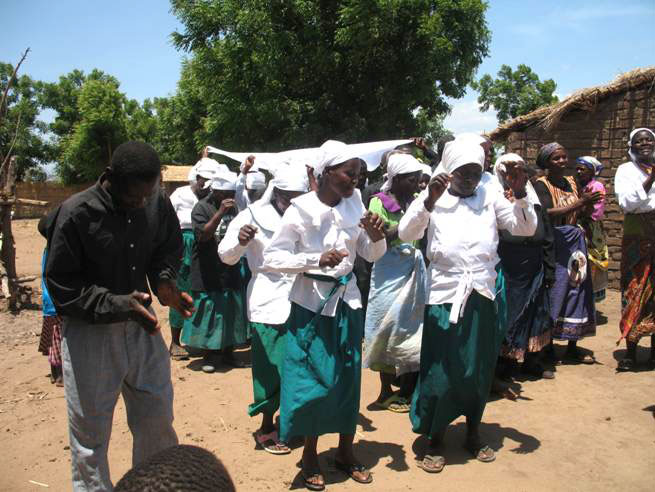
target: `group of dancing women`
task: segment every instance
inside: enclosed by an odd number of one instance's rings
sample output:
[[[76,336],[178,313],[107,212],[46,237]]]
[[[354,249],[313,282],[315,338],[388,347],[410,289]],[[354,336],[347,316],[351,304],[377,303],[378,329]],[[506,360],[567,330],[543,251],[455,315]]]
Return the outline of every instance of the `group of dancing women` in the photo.
[[[190,185],[178,188],[169,196],[183,233],[184,254],[176,285],[193,297],[194,313],[186,319],[171,308],[171,358],[184,359],[193,348],[204,352],[202,371],[213,372],[219,364],[244,365],[233,349],[250,342],[253,392],[248,414],[263,416],[255,437],[260,448],[272,454],[289,454],[292,439],[305,439],[300,466],[306,488],[323,491],[325,484],[317,453],[319,435],[339,433],[335,466],[358,483],[371,483],[373,474],[356,458],[353,447],[360,406],[362,366],[380,374],[380,392],[373,405],[380,409],[409,414],[412,430],[430,441],[416,465],[428,473],[439,473],[446,464],[441,445],[449,424],[463,415],[466,420],[465,448],[479,461],[492,462],[496,454],[478,432],[490,391],[521,371],[537,378],[553,378],[557,360],[594,364],[592,352],[578,346],[579,340],[596,334],[596,302],[604,298],[609,260],[603,220],[606,195],[601,176],[603,165],[594,156],[580,156],[573,163],[564,147],[555,142],[542,146],[533,164],[516,154],[502,154],[491,166],[492,144],[485,136],[464,133],[440,144],[435,153],[420,140],[387,149],[381,155],[383,183],[368,183],[361,147],[330,140],[324,143],[306,166],[282,161],[267,167],[255,157],[246,158],[237,174],[205,155],[190,171]],[[628,348],[617,369],[630,371],[638,364],[636,347],[641,337],[651,335],[650,365],[655,367],[655,134],[645,127],[629,133],[626,162],[616,170],[614,192],[625,215],[621,267],[622,314],[619,331]],[[560,355],[552,341],[567,341],[566,350]]]

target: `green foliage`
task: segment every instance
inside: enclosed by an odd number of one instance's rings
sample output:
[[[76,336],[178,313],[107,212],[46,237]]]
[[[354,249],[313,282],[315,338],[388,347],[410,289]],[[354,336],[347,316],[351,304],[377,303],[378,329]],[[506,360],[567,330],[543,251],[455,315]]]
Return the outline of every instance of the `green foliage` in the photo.
[[[65,84],[58,101],[65,104],[51,127],[53,132],[58,136],[57,173],[64,183],[76,183],[92,181],[98,178],[110,161],[113,150],[127,139],[126,115],[124,106],[127,98],[119,91],[119,83],[112,77],[89,77],[79,85],[75,84],[71,85]],[[76,98],[76,106],[71,104]],[[67,77],[63,78],[67,83]]]
[[[264,2],[260,0],[172,0],[172,11],[183,22],[184,30],[172,34],[175,45],[192,53],[184,67],[177,94],[169,103],[180,111],[175,115],[158,114],[168,121],[180,143],[166,146],[171,155],[186,158],[202,144],[210,142],[226,147],[271,150],[319,144],[327,138],[362,141],[416,134],[449,110],[445,97],[462,97],[476,69],[488,52],[489,34],[485,19],[486,3],[480,0],[296,0]],[[193,148],[182,148],[192,142]]]
[[[23,177],[23,181],[30,182],[45,182],[48,176],[45,170],[40,166],[32,167],[27,169]]]
[[[479,92],[478,102],[482,111],[486,111],[493,107],[497,112],[498,121],[502,123],[512,118],[526,114],[544,105],[548,105],[559,101],[554,94],[556,83],[551,79],[541,81],[528,65],[519,64],[515,72],[509,65],[503,65],[498,73],[498,78],[494,79],[488,74],[484,75],[480,80],[470,85]]]
[[[58,82],[41,84],[41,100],[44,106],[55,111],[57,115],[49,126],[50,131],[54,134],[53,159],[57,161],[57,173],[62,181],[68,183],[95,181],[109,163],[114,149],[123,142],[129,140],[140,140],[150,143],[161,153],[163,144],[167,141],[167,128],[161,124],[158,114],[160,108],[166,107],[166,99],[145,100],[142,105],[135,100],[130,100],[119,90],[120,84],[116,78],[96,69],[86,76],[81,70],[75,70],[60,77]]]
[[[16,178],[20,181],[24,179],[25,175],[30,169],[37,168],[48,161],[49,148],[44,138],[46,125],[38,119],[40,107],[37,96],[38,84],[26,75],[16,77],[12,84],[8,94],[5,108],[0,108],[0,112],[4,117],[0,118],[0,164],[10,151],[11,146],[15,137],[15,142],[11,154],[16,156]],[[14,68],[11,64],[0,63],[0,94],[4,93]]]

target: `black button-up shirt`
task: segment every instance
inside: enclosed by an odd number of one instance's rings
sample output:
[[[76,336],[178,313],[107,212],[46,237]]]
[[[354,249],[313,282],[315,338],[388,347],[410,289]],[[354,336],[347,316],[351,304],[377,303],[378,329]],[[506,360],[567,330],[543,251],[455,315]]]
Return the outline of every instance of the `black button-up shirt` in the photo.
[[[91,323],[102,323],[124,321],[130,317],[129,307],[124,296],[134,291],[149,292],[147,280],[154,291],[161,279],[174,280],[181,261],[183,243],[178,219],[170,201],[158,188],[148,200],[144,208],[126,211],[117,207],[108,191],[102,188],[103,176],[93,187],[72,196],[60,206],[55,225],[51,228],[49,240],[49,253],[46,268],[46,283],[51,297],[59,314],[83,319]]]

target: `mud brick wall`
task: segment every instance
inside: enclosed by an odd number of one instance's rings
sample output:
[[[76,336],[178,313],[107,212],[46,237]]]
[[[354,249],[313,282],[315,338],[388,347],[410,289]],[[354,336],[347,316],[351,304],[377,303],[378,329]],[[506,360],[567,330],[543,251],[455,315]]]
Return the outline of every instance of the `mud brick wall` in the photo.
[[[570,173],[574,172],[575,158],[584,155],[596,156],[605,166],[600,178],[607,190],[606,212],[604,222],[610,256],[609,271],[610,288],[619,289],[623,213],[618,206],[614,193],[614,177],[617,167],[628,160],[627,149],[627,139],[632,129],[639,127],[655,128],[655,88],[644,87],[613,95],[601,101],[590,111],[575,110],[566,114],[552,130],[546,131],[536,125],[510,134],[505,142],[506,152],[514,152],[524,157],[527,162],[534,163],[539,148],[545,143],[556,141],[563,145],[569,152]]]
[[[14,219],[39,218],[60,204],[72,195],[93,185],[94,183],[66,186],[56,183],[49,182],[41,183],[28,183],[22,182],[16,184],[16,193],[18,198],[31,199],[45,201],[49,203],[48,207],[30,206],[21,205],[16,207],[14,213]],[[177,187],[188,185],[188,182],[167,182],[163,184],[166,193],[170,195]]]
[[[28,206],[21,205],[14,208],[14,219],[31,218],[39,218],[46,213],[60,204],[72,195],[89,187],[93,183],[67,186],[56,183],[47,182],[39,183],[33,183],[21,182],[16,184],[16,194],[18,198],[46,201],[49,203],[48,207]]]

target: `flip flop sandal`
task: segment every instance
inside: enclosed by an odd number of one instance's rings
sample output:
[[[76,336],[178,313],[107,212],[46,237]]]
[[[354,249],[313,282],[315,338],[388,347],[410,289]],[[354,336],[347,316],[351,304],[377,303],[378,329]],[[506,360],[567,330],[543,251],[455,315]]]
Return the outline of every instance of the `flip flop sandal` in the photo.
[[[179,345],[175,344],[171,344],[169,350],[170,358],[176,361],[187,360],[189,359],[189,354],[184,348]]]
[[[408,399],[404,397],[399,395],[398,393],[395,393],[382,402],[375,402],[375,406],[378,408],[391,411],[397,413],[408,413],[410,410],[410,403]]]
[[[494,450],[489,446],[485,444],[472,445],[467,443],[464,447],[479,461],[485,463],[493,462],[496,458]]]
[[[595,358],[590,354],[584,353],[578,350],[574,352],[570,351],[566,351],[564,357],[566,360],[580,363],[585,364],[595,364]]]
[[[446,462],[444,457],[439,455],[427,455],[426,453],[422,460],[415,460],[418,467],[428,473],[438,473],[442,471],[445,466]]]
[[[304,485],[308,490],[317,491],[321,491],[325,490],[325,480],[320,468],[312,469],[305,469],[301,459],[296,466],[301,469],[301,474],[303,479]],[[324,483],[320,484],[313,483],[311,480],[315,478],[319,479]]]
[[[353,480],[358,483],[363,484],[370,484],[373,480],[372,473],[363,465],[359,463],[353,463],[349,464],[343,463],[337,460],[334,460],[334,464],[335,468],[341,471],[347,475]],[[368,472],[368,476],[366,479],[362,479],[356,476],[355,473],[359,473],[363,474]]]
[[[271,454],[280,455],[288,454],[292,451],[285,443],[279,440],[277,429],[267,434],[262,434],[258,431],[253,434],[259,447]],[[266,444],[271,443],[273,444]]]

